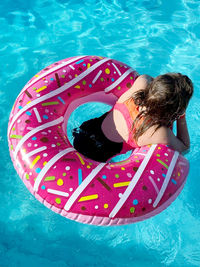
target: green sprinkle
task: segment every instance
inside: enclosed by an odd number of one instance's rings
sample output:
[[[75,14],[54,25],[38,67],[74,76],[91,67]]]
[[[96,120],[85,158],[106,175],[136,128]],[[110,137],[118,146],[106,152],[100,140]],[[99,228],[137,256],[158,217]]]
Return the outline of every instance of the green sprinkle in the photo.
[[[55,201],[58,205],[59,204],[61,203],[61,199],[60,198],[56,198]]]
[[[130,209],[130,213],[134,213],[135,209],[136,208],[132,207]]]
[[[50,177],[46,177],[45,180],[46,181],[50,181],[55,180],[55,176],[48,176]]]
[[[10,135],[10,138],[15,139],[22,139],[23,136],[19,135]]]
[[[25,177],[28,181],[29,180],[29,176],[27,172],[25,175]]]

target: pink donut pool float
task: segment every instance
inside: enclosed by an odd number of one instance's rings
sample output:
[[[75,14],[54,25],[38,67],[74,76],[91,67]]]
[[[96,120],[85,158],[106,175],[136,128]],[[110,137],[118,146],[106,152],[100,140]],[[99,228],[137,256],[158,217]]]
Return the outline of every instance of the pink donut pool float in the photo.
[[[112,59],[96,56],[78,56],[59,61],[45,68],[32,78],[25,86],[17,98],[11,112],[8,128],[8,138],[10,153],[15,169],[30,192],[41,202],[53,211],[73,220],[84,223],[98,225],[119,225],[137,222],[148,218],[157,214],[167,207],[176,198],[183,188],[189,171],[189,163],[182,155],[166,146],[161,144],[145,146],[134,150],[128,159],[120,162],[99,163],[86,158],[75,150],[69,141],[66,132],[69,115],[80,105],[90,101],[103,102],[112,106],[120,95],[131,87],[138,75],[134,70],[124,63]]]

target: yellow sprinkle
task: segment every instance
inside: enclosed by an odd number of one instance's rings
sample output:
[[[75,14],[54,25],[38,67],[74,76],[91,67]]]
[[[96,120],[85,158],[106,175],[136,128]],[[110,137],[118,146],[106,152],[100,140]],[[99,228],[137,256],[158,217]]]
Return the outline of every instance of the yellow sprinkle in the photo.
[[[30,166],[31,170],[33,168],[35,164],[39,161],[40,157],[41,156],[37,156],[33,161]]]
[[[121,167],[121,170],[125,170],[125,168],[123,167]]]
[[[119,187],[128,186],[130,182],[130,181],[126,182],[118,183],[113,184],[114,187]]]
[[[39,75],[35,75],[35,77],[39,77]]]
[[[44,161],[43,164],[44,167],[47,163],[47,161]]]
[[[80,89],[80,86],[78,85],[76,85],[75,88]]]
[[[104,208],[108,208],[108,204],[106,202],[104,205]]]
[[[106,74],[110,74],[110,69],[108,68],[106,68],[105,71]]]
[[[47,86],[43,86],[41,87],[35,91],[37,92],[37,93],[47,88]]]
[[[79,202],[90,200],[97,199],[98,197],[98,195],[96,194],[92,195],[86,196],[80,198],[78,201]]]
[[[180,176],[180,172],[178,172],[178,176]]]
[[[32,102],[30,101],[29,100],[26,104],[26,105]]]
[[[76,77],[79,75],[75,74],[75,78]]]
[[[79,153],[76,152],[76,154],[80,160],[82,165],[85,165],[85,163],[83,159],[82,158]]]
[[[89,62],[87,65],[87,68],[90,68],[91,64]]]
[[[87,168],[90,169],[92,167],[89,165],[87,165]]]
[[[58,179],[57,181],[57,185],[60,186],[62,186],[64,182],[63,181],[62,179]]]

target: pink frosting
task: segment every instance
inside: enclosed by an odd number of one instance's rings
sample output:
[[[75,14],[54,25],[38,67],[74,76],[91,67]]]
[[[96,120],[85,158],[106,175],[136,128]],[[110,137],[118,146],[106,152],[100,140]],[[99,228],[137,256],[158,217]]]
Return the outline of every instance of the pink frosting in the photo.
[[[76,151],[70,143],[66,134],[66,130],[68,119],[71,113],[78,105],[90,101],[99,101],[114,105],[117,98],[132,86],[138,74],[124,63],[111,59],[95,56],[82,56],[65,59],[53,64],[42,70],[29,81],[18,96],[11,112],[8,128],[8,139],[11,157],[19,175],[31,193],[46,206],[56,212],[68,218],[84,223],[99,225],[120,225],[140,221],[150,217],[162,211],[177,197],[184,185],[189,169],[189,163],[183,156],[164,145],[150,145],[136,149],[128,159],[122,162],[104,164],[87,159]]]

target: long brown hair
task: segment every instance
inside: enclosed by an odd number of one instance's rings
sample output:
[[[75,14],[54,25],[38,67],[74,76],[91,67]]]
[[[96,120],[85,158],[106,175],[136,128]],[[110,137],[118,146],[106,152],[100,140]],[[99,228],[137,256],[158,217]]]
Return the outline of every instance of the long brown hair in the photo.
[[[149,83],[145,89],[139,90],[132,95],[135,104],[142,107],[145,107],[145,110],[140,111],[134,121],[132,126],[133,134],[134,139],[137,141],[139,137],[151,127],[154,125],[157,126],[155,131],[162,126],[166,126],[169,127],[178,117],[184,113],[186,109],[190,99],[193,93],[193,84],[191,80],[185,75],[178,73],[169,73],[157,76],[153,81]],[[142,124],[137,127],[137,125],[141,118],[144,119]]]

